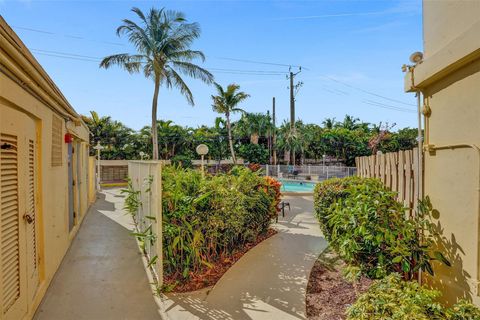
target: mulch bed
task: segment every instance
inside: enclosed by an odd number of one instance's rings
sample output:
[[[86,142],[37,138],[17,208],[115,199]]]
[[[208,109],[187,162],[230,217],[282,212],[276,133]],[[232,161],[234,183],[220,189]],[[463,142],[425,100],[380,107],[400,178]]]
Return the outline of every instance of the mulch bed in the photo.
[[[313,320],[342,320],[346,319],[345,313],[347,308],[355,302],[357,295],[366,291],[371,284],[371,280],[363,277],[356,285],[356,291],[353,284],[344,279],[341,272],[343,265],[342,263],[337,263],[333,266],[319,258],[316,262],[311,272],[307,288],[306,303],[306,308],[307,318]]]
[[[217,282],[229,268],[233,265],[246,253],[252,248],[277,233],[277,231],[273,229],[269,229],[265,234],[258,236],[255,242],[248,243],[240,250],[229,256],[220,257],[219,261],[215,262],[212,268],[205,269],[202,273],[196,274],[191,274],[188,282],[184,283],[179,282],[180,277],[177,275],[164,276],[164,287],[172,287],[178,280],[178,284],[169,292],[177,292],[175,293],[188,292],[198,290],[215,285]]]

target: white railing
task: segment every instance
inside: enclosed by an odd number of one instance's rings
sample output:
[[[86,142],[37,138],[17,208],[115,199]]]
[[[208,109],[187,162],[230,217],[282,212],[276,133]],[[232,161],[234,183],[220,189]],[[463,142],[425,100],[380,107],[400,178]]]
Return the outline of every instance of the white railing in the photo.
[[[151,229],[151,236],[147,236],[144,241],[145,243],[145,250],[148,261],[157,261],[151,266],[159,286],[162,286],[163,276],[162,243],[162,180],[161,176],[162,170],[162,161],[128,161],[128,173],[134,190],[139,192],[138,197],[140,204],[137,211],[134,215],[134,219],[136,223],[136,233],[146,234],[150,233],[149,228]]]
[[[353,167],[339,166],[327,166],[305,165],[261,165],[266,175],[278,178],[286,178],[304,180],[321,181],[332,178],[341,178],[356,175],[357,168]]]

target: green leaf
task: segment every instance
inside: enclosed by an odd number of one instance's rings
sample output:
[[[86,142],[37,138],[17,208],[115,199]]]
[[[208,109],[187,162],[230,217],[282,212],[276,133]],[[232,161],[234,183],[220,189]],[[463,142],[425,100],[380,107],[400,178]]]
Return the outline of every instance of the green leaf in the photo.
[[[435,250],[434,255],[435,259],[443,263],[449,267],[451,267],[451,264],[449,260],[445,258],[445,257],[442,252],[436,251]]]
[[[147,266],[147,268],[151,267],[153,265],[157,262],[158,258],[158,257],[156,254],[149,262]]]

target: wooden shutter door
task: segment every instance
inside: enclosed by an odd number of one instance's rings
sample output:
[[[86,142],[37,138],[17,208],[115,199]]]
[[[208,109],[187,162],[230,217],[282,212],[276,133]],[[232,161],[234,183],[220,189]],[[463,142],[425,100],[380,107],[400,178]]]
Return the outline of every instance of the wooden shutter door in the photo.
[[[0,292],[1,312],[0,316],[1,320],[21,319],[26,315],[28,307],[27,264],[27,245],[26,241],[28,228],[25,216],[29,210],[28,205],[29,184],[31,180],[29,172],[29,141],[26,134],[35,131],[35,122],[25,114],[10,108],[0,105],[0,251]],[[35,141],[35,134],[30,140]]]
[[[37,170],[36,166],[37,162],[37,152],[35,136],[35,127],[27,126],[26,137],[26,143],[28,155],[27,170],[26,204],[26,212],[24,218],[25,223],[27,272],[28,302],[32,301],[35,296],[39,283],[39,270],[38,237],[37,197],[37,183],[36,178]]]
[[[1,215],[0,226],[1,258],[1,277],[2,284],[1,288],[2,296],[2,319],[20,319],[26,313],[27,305],[25,285],[25,280],[22,268],[22,238],[23,236],[20,213],[22,208],[20,192],[21,194],[19,167],[18,136],[2,133],[0,134],[0,148],[1,196]]]

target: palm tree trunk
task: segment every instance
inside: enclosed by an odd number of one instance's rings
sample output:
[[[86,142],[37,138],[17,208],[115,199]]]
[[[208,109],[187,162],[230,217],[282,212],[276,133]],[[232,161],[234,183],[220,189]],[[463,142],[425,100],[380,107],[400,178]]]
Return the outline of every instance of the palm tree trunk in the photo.
[[[233,142],[231,130],[230,115],[228,111],[226,114],[226,122],[228,133],[229,144],[232,157],[233,163],[236,164],[236,159],[234,150],[233,146]]]
[[[153,160],[157,160],[159,159],[158,138],[157,117],[157,104],[158,100],[159,88],[160,84],[157,76],[155,79],[155,86],[153,99],[152,104],[152,125],[151,130],[153,150],[152,158]]]

